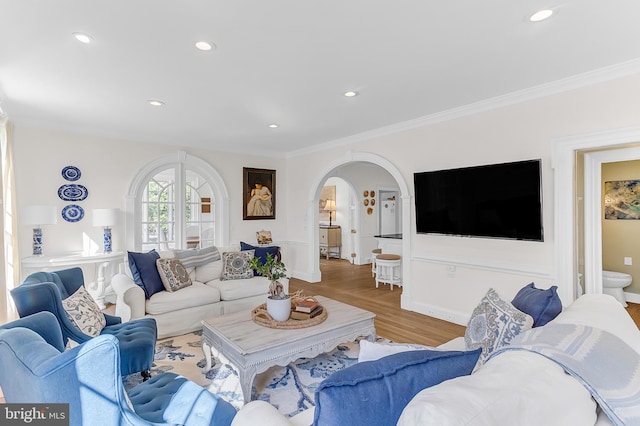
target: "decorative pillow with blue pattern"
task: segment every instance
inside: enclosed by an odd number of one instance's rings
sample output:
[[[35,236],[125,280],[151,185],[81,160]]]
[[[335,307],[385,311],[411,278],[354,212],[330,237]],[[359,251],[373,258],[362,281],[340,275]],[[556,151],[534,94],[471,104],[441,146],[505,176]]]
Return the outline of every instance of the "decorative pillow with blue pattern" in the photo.
[[[76,292],[62,301],[62,304],[68,318],[85,334],[94,337],[99,335],[106,325],[106,320],[104,315],[94,300],[87,291],[84,286],[80,286]]]
[[[248,251],[232,252],[224,252],[222,256],[223,262],[223,268],[221,280],[227,280],[248,279],[253,278],[254,274],[252,269],[249,266],[249,262],[254,256],[254,250],[246,250]]]
[[[517,309],[509,302],[502,299],[493,288],[488,291],[479,304],[474,310],[468,323],[464,338],[467,350],[482,349],[478,365],[483,364],[495,349],[509,344],[513,338],[522,332],[531,329],[533,325],[533,318]]]

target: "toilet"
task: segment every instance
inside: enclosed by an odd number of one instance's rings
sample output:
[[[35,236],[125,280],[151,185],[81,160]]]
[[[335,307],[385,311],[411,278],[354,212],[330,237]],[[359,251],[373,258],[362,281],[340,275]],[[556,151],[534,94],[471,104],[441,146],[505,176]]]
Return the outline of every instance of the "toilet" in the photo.
[[[602,271],[603,293],[615,297],[623,306],[627,306],[622,288],[629,286],[632,281],[632,276],[629,274],[611,271]]]

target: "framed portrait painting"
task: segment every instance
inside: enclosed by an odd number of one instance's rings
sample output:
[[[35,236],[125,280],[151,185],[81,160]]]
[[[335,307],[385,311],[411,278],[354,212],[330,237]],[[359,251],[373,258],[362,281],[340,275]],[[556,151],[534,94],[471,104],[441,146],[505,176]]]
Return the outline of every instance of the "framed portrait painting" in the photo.
[[[276,170],[248,168],[243,168],[243,220],[275,219],[276,203]]]

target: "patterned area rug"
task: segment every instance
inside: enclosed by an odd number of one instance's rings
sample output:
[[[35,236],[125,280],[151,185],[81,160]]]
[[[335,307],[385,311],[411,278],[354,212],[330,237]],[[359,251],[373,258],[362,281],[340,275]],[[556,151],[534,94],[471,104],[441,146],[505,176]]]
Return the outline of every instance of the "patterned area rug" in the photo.
[[[274,367],[256,376],[252,390],[252,400],[263,400],[271,404],[287,417],[314,406],[314,393],[320,382],[333,373],[357,362],[359,346],[358,341],[342,344],[332,351],[312,359],[302,358],[285,367]],[[205,361],[201,345],[202,331],[159,340],[156,346],[155,360],[152,369],[152,376],[169,371],[182,375],[219,395],[239,409],[244,404],[237,372],[229,362],[223,359],[213,359],[215,363],[209,371],[204,372]],[[124,381],[125,389],[129,389],[141,382],[142,378],[139,373],[125,377]]]

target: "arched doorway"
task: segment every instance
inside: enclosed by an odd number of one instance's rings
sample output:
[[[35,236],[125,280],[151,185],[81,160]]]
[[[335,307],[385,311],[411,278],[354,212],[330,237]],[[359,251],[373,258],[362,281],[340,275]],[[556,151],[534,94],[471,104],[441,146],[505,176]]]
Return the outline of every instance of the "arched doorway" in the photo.
[[[318,204],[323,185],[327,178],[340,175],[339,170],[349,164],[368,163],[384,170],[392,176],[398,186],[400,195],[402,216],[402,229],[403,287],[403,291],[401,299],[401,308],[410,310],[412,289],[411,282],[411,222],[410,218],[411,206],[411,197],[407,183],[398,168],[386,159],[378,155],[364,152],[349,152],[326,167],[312,183],[309,194],[307,214],[310,224],[318,224],[319,220]],[[318,226],[308,226],[308,241],[312,242],[309,252],[309,264],[311,268],[311,274],[312,282],[319,282],[321,277],[319,262]]]

